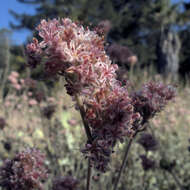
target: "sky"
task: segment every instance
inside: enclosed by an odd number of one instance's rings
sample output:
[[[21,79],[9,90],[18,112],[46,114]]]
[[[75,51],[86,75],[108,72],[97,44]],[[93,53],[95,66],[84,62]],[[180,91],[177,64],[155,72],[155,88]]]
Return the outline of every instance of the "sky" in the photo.
[[[11,29],[10,28],[9,23],[11,22],[16,23],[18,23],[17,22],[9,12],[11,9],[18,13],[24,13],[31,14],[35,14],[35,7],[26,4],[20,3],[15,0],[0,0],[1,1],[0,12],[0,29],[5,28]],[[30,32],[25,29],[21,29],[23,30],[13,31],[12,38],[12,42],[15,44],[22,44],[26,39],[26,37],[30,35]],[[174,2],[178,2],[181,0],[171,0]],[[190,0],[186,0],[184,1],[189,1],[190,3]]]
[[[12,17],[14,16],[10,15],[9,10],[11,10],[11,9],[18,13],[22,13],[33,14],[35,13],[35,9],[33,6],[25,4],[20,3],[15,0],[0,0],[1,1],[0,10],[0,29],[5,28],[11,29],[10,28],[9,23],[11,22],[15,23],[19,23]],[[30,32],[24,29],[16,31],[13,31],[12,37],[12,40],[14,44],[20,44],[24,42],[26,38],[30,33]]]

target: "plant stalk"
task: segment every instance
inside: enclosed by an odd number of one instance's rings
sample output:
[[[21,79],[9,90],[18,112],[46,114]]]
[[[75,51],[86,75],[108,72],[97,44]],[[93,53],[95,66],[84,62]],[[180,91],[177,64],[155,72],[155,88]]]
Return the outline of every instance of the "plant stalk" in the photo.
[[[82,102],[79,96],[76,95],[75,97],[78,105],[79,107],[80,112],[84,126],[87,137],[89,142],[92,142],[93,139],[92,138],[91,132],[85,117],[85,112],[84,108],[82,104]],[[92,171],[90,159],[88,159],[88,168],[87,177],[86,190],[90,190],[91,176]]]
[[[81,101],[79,97],[79,96],[76,95],[75,97],[78,105],[79,107],[80,112],[84,126],[85,130],[88,140],[88,141],[92,142],[92,137],[90,129],[87,122],[85,118],[85,111]]]
[[[176,183],[180,190],[185,190],[181,184],[179,180],[173,171],[170,171],[170,173],[174,179]]]
[[[91,166],[90,159],[88,159],[88,170],[87,179],[86,190],[90,190],[91,176],[92,170]]]
[[[115,185],[114,186],[114,190],[117,190],[118,185],[121,177],[121,175],[125,167],[128,156],[129,151],[133,141],[133,139],[132,137],[126,147],[124,156],[121,167],[120,168],[119,173],[116,179]]]

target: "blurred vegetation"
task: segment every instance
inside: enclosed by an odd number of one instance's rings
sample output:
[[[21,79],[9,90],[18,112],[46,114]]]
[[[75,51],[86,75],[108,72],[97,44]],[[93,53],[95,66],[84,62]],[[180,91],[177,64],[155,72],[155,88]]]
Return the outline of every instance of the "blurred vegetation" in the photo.
[[[96,26],[102,21],[109,20],[111,24],[111,29],[105,37],[109,44],[116,43],[128,47],[138,58],[138,62],[133,66],[130,65],[124,68],[124,73],[123,78],[131,80],[130,87],[133,89],[150,80],[162,80],[168,83],[172,83],[178,86],[178,94],[174,102],[169,105],[166,110],[161,113],[153,120],[149,123],[148,132],[156,138],[159,144],[157,150],[153,151],[145,151],[138,142],[133,144],[125,172],[121,181],[119,189],[123,190],[127,189],[134,190],[144,189],[145,190],[171,190],[179,189],[190,190],[190,143],[188,140],[190,137],[190,129],[189,125],[190,121],[190,91],[189,86],[190,64],[190,24],[190,3],[182,1],[173,5],[170,0],[98,0],[94,1],[82,0],[16,0],[19,2],[36,7],[36,15],[18,14],[16,9],[9,12],[19,21],[19,24],[11,23],[12,28],[15,30],[23,28],[27,28],[32,32],[42,18],[69,17],[86,25],[90,23],[92,28]],[[80,185],[79,189],[84,189],[87,165],[86,161],[80,152],[86,137],[82,127],[82,122],[79,114],[74,108],[72,101],[63,88],[65,82],[60,79],[51,79],[41,74],[40,69],[30,72],[26,65],[24,46],[16,45],[12,44],[10,40],[11,32],[6,30],[0,30],[0,88],[1,92],[0,103],[0,128],[2,129],[0,135],[0,161],[13,156],[15,152],[29,146],[35,146],[47,154],[47,165],[49,169],[50,177],[46,185],[47,189],[51,189],[51,180],[54,176],[61,175],[70,175],[72,174],[80,180]],[[178,36],[180,41],[181,47],[179,53],[179,68],[178,73],[181,77],[174,81],[170,76],[164,77],[163,73],[158,74],[158,70],[161,58],[159,52],[164,48],[160,44],[161,37],[165,29]],[[123,145],[119,145],[114,156],[108,173],[99,176],[94,172],[93,189],[98,190],[103,190],[110,189],[116,176],[122,159]],[[141,155],[144,155],[155,162],[155,168],[147,170],[143,170]],[[18,85],[12,84],[10,79],[11,71],[17,71],[18,75],[16,79]],[[168,165],[172,165],[174,163],[172,169],[168,169]],[[4,120],[4,126],[1,124]],[[138,135],[136,142],[140,137]]]
[[[12,157],[18,151],[28,147],[36,147],[42,150],[46,154],[47,158],[46,164],[49,169],[49,180],[45,185],[47,189],[51,189],[51,181],[56,176],[74,175],[80,182],[79,189],[85,189],[85,181],[87,165],[85,159],[80,151],[83,146],[86,138],[79,112],[75,110],[73,101],[63,88],[64,84],[62,80],[58,81],[53,90],[54,94],[50,96],[46,93],[40,100],[37,94],[39,87],[34,85],[28,86],[28,80],[14,73],[10,75],[15,77],[22,88],[18,88],[11,82],[11,78],[9,75],[9,92],[0,105],[0,125],[1,129],[0,138],[0,154],[1,160]],[[189,190],[190,184],[190,154],[189,150],[190,144],[190,127],[189,129],[190,116],[189,104],[190,91],[188,87],[178,88],[178,94],[174,102],[171,102],[166,109],[156,116],[148,125],[148,129],[145,133],[151,134],[158,144],[155,149],[146,150],[139,144],[139,140],[144,133],[138,135],[132,147],[124,174],[119,187],[120,190],[131,189],[129,190],[150,189],[160,190],[181,189],[175,178],[179,181],[184,190]],[[119,168],[123,155],[124,144],[120,144],[116,149],[112,157],[112,161],[110,165],[110,170],[105,174],[99,174],[93,170],[93,189],[98,190],[108,190],[112,186]],[[158,81],[162,80],[160,74],[150,78],[147,71],[143,71],[137,78],[132,77],[131,87],[136,88],[147,81],[152,80]],[[144,163],[142,166],[142,156],[145,156],[154,162],[154,168],[148,163],[148,169],[144,169]],[[22,82],[23,80],[27,82],[27,86]],[[166,83],[173,83],[167,80]]]

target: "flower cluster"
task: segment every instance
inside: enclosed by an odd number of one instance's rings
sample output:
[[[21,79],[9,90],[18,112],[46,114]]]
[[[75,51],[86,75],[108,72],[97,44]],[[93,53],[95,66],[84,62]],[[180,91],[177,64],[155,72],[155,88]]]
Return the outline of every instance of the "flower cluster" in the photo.
[[[52,190],[76,190],[77,186],[79,182],[79,181],[71,176],[68,176],[64,177],[58,177],[53,180],[53,185]]]
[[[140,157],[142,162],[142,166],[145,171],[152,169],[154,169],[156,165],[156,162],[154,160],[150,159],[145,155],[141,155]]]
[[[143,148],[147,151],[152,151],[156,150],[158,146],[158,142],[157,141],[151,134],[147,133],[143,133],[140,138],[139,137],[138,143],[143,146]]]
[[[45,118],[50,119],[51,119],[56,110],[56,106],[52,104],[53,105],[47,105],[47,106],[43,108],[42,113]]]
[[[107,170],[111,155],[117,142],[123,142],[125,136],[133,137],[137,126],[135,126],[142,116],[144,123],[163,107],[174,95],[174,90],[165,85],[150,83],[144,86],[142,90],[131,95],[128,94],[127,86],[122,85],[116,78],[116,71],[119,67],[115,64],[111,64],[111,60],[106,54],[104,47],[104,41],[103,36],[99,36],[98,33],[73,22],[69,18],[64,19],[42,20],[37,28],[41,41],[34,38],[32,43],[27,46],[28,64],[34,67],[39,64],[43,64],[46,73],[53,75],[60,75],[64,76],[67,83],[65,86],[69,95],[71,95],[76,102],[78,107],[83,115],[83,119],[90,129],[91,137],[87,142],[85,147],[81,151],[91,160],[91,164],[99,171],[104,172]],[[128,49],[123,49],[123,51],[128,51]]]
[[[131,96],[132,99],[132,103],[136,112],[139,112],[141,116],[143,119],[142,123],[144,124],[158,112],[159,112],[165,107],[167,103],[175,97],[175,88],[174,88],[171,86],[163,84],[163,83],[150,82],[146,84],[145,84],[140,91],[134,92]]]
[[[135,113],[126,87],[122,86],[119,81],[116,80],[116,75],[117,65],[111,64],[111,60],[106,54],[104,48],[104,39],[98,35],[95,31],[90,31],[89,29],[77,24],[67,18],[59,20],[54,19],[48,21],[42,20],[37,29],[42,40],[40,43],[35,38],[32,43],[27,46],[28,62],[31,66],[35,66],[40,63],[44,63],[45,71],[54,75],[60,74],[64,76],[67,82],[66,86],[68,93],[74,98],[79,95],[82,100],[85,113],[85,117],[91,130],[92,136],[91,140],[87,142],[86,146],[82,151],[87,157],[91,159],[91,163],[99,170],[105,172],[110,159],[110,156],[117,141],[123,142],[125,136],[133,136],[133,122],[139,118],[139,114]]]
[[[11,160],[6,160],[0,170],[0,186],[8,190],[27,190],[38,189],[42,189],[42,185],[41,180],[45,180],[47,177],[47,172],[44,166],[44,155],[39,152],[38,150],[34,149],[28,149],[18,154]]]
[[[21,87],[19,79],[19,73],[18,73],[14,71],[12,71],[8,77],[8,79],[11,83],[11,84],[13,87],[14,88],[17,90],[21,90],[22,87]]]
[[[37,82],[34,80],[30,78],[21,78],[21,77],[18,72],[14,71],[12,71],[8,77],[8,79],[10,82],[11,86],[17,90],[18,91],[28,88],[26,89],[36,89],[37,85]]]
[[[117,141],[124,142],[125,136],[132,137],[134,133],[133,123],[140,118],[139,114],[133,112],[133,107],[130,102],[127,92],[127,90],[120,87],[118,91],[114,91],[110,92],[110,96],[105,99],[102,98],[100,101],[104,101],[104,109],[98,108],[94,109],[94,107],[89,108],[86,115],[88,119],[89,125],[90,123],[93,139],[93,143],[87,143],[85,149],[83,149],[83,153],[90,153],[90,155],[88,154],[94,164],[96,169],[100,171],[105,172],[108,164],[110,160],[110,156],[113,151],[115,145],[116,145]]]
[[[137,58],[127,46],[123,46],[115,43],[113,44],[112,45],[108,47],[107,51],[113,61],[117,62],[124,65],[126,64],[127,65],[132,65],[136,64],[137,60]]]

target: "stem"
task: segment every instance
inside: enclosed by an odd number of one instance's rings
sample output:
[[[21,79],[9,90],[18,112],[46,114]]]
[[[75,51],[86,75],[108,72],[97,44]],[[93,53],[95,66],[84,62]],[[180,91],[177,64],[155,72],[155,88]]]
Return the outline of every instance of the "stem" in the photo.
[[[179,180],[173,171],[170,171],[170,173],[174,179],[176,183],[180,190],[185,190],[181,184]]]
[[[144,190],[146,190],[146,172],[144,170],[143,177],[143,181],[142,185]],[[148,152],[147,150],[145,154],[146,156],[147,158]]]
[[[90,190],[91,174],[92,172],[91,166],[90,159],[88,159],[88,170],[87,179],[86,190]]]
[[[80,112],[84,126],[85,130],[88,140],[88,141],[92,142],[92,136],[90,130],[90,129],[87,122],[85,118],[85,111],[81,101],[79,97],[79,96],[76,95],[75,97],[79,107]]]
[[[87,137],[89,142],[92,142],[93,139],[92,138],[91,132],[85,117],[85,112],[84,108],[82,104],[82,102],[79,96],[76,95],[75,97],[78,105],[79,107],[80,112],[84,126]],[[87,177],[86,190],[90,190],[91,176],[91,174],[92,172],[90,159],[88,159],[88,170]]]
[[[117,187],[119,183],[119,181],[121,177],[121,175],[125,167],[128,156],[129,151],[133,141],[133,138],[131,138],[128,144],[127,144],[124,156],[121,167],[120,168],[119,173],[116,179],[115,185],[114,186],[114,190],[117,190]]]

